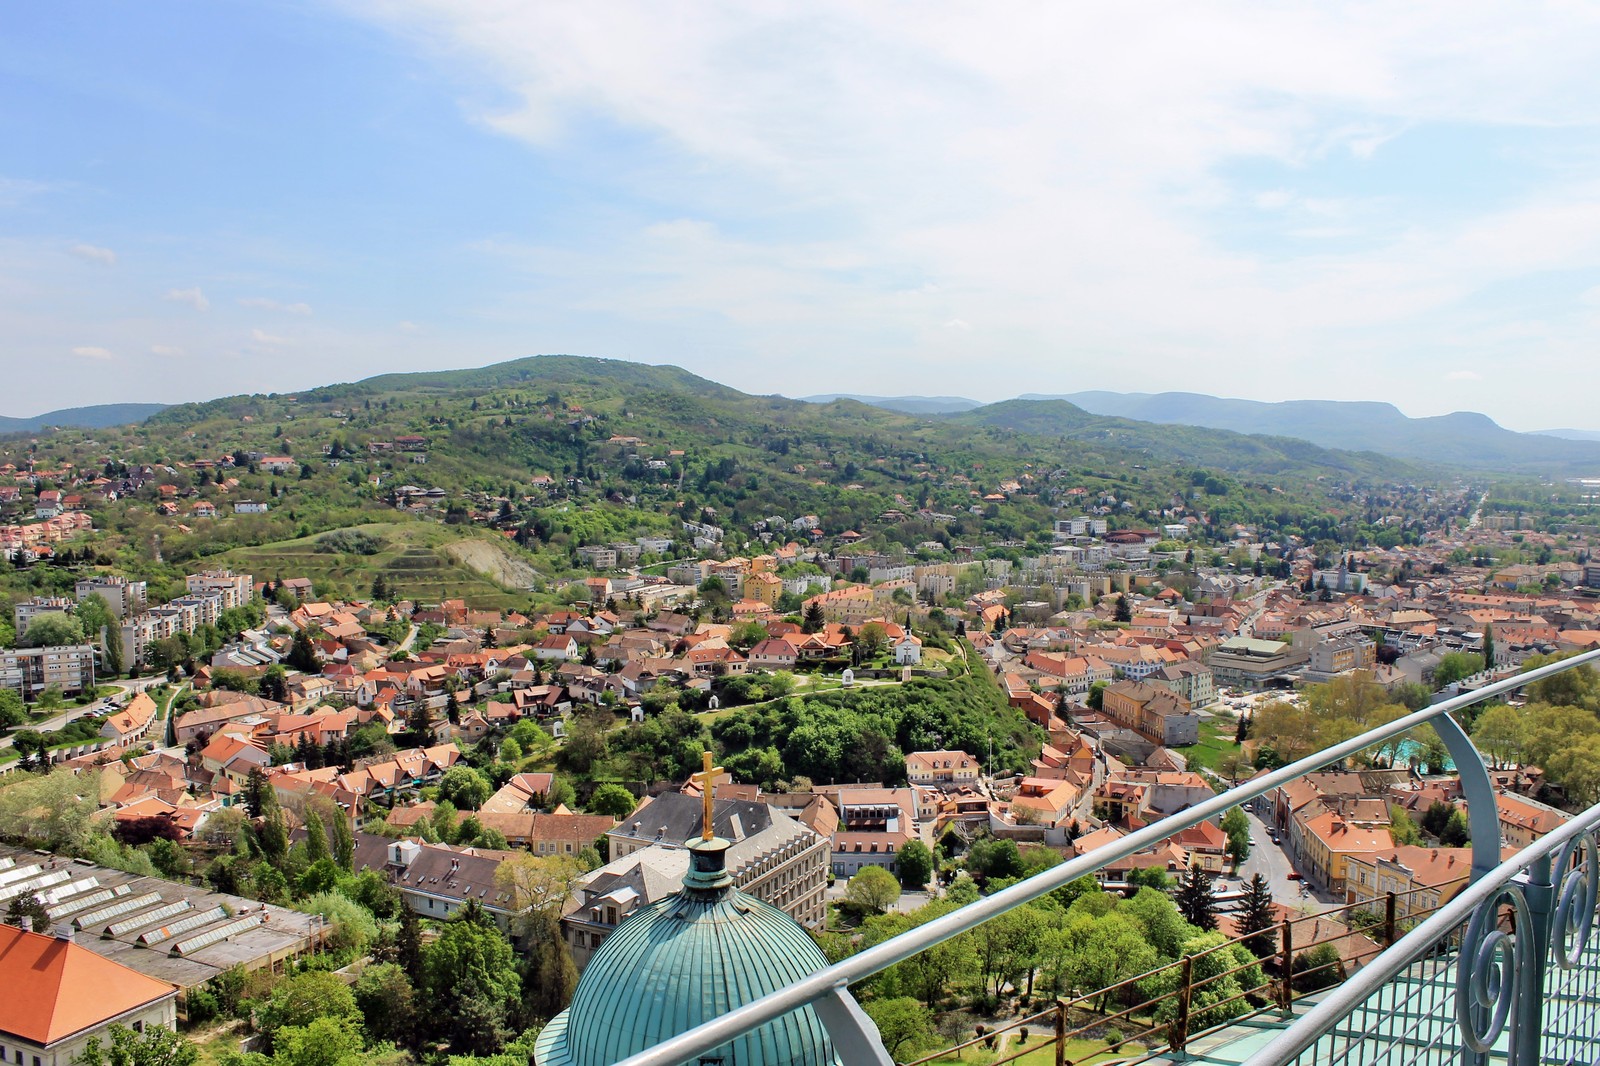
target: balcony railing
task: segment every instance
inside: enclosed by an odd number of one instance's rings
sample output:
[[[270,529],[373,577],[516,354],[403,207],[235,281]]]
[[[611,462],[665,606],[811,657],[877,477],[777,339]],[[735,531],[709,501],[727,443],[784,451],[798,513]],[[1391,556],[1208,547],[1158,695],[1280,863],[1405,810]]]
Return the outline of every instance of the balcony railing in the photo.
[[[616,1064],[620,1066],[674,1066],[698,1062],[723,1044],[804,1005],[813,1004],[844,1064],[893,1066],[868,1018],[848,992],[848,986],[1067,884],[1308,774],[1394,740],[1424,724],[1435,727],[1460,775],[1471,835],[1471,885],[1386,950],[1371,952],[1369,964],[1288,1027],[1244,1066],[1382,1059],[1394,1065],[1465,1057],[1474,1066],[1492,1054],[1509,1055],[1514,1066],[1537,1066],[1560,1043],[1554,1062],[1591,1064],[1600,1056],[1600,1004],[1596,1000],[1600,939],[1590,942],[1600,883],[1600,806],[1592,808],[1502,864],[1499,818],[1493,785],[1482,758],[1451,713],[1573,668],[1600,663],[1600,650],[1553,663],[1425,708],[1285,766],[874,946]],[[1069,1011],[1059,1004],[1031,1020],[1053,1019],[1060,1037],[1070,1038]],[[1191,1034],[1168,1026],[1165,1045],[1182,1052]],[[1565,1028],[1544,1035],[1546,1000]],[[1243,995],[1283,994],[1268,983]],[[1455,966],[1454,985],[1442,976]],[[1287,1012],[1293,1003],[1280,999],[1276,1005]],[[1172,965],[1192,968],[1192,957]]]

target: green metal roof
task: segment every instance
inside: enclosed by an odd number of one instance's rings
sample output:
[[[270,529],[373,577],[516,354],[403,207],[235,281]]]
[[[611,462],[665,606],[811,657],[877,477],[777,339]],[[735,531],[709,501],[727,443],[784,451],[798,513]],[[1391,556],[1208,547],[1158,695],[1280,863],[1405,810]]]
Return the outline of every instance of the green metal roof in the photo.
[[[826,967],[827,960],[810,936],[786,913],[729,887],[695,888],[692,874],[684,891],[636,911],[619,925],[587,965],[571,1004],[540,1033],[535,1050],[536,1066],[607,1066]],[[725,1066],[838,1066],[823,1025],[809,1006],[745,1035],[715,1051]]]

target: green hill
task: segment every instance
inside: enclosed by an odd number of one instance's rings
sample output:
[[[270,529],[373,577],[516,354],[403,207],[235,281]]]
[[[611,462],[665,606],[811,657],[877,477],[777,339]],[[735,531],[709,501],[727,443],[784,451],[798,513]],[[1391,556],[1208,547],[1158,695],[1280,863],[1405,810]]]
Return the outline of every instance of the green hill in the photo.
[[[241,395],[165,409],[142,424],[44,437],[33,455],[0,439],[0,460],[135,479],[119,500],[92,506],[100,556],[131,571],[233,563],[265,576],[301,573],[360,591],[377,571],[400,571],[402,591],[430,599],[445,591],[484,603],[518,597],[529,584],[550,591],[590,569],[578,546],[665,536],[671,558],[698,554],[684,521],[726,529],[730,552],[760,550],[757,534],[776,516],[778,541],[804,537],[790,521],[813,515],[826,547],[848,529],[861,534],[863,547],[935,558],[959,544],[1013,556],[1049,550],[1054,519],[1100,503],[1116,527],[1152,526],[1183,512],[1203,518],[1195,536],[1224,548],[1233,522],[1343,545],[1411,537],[1461,506],[1465,487],[1430,493],[1425,470],[1372,455],[1332,451],[1297,441],[1097,417],[1069,404],[1014,401],[943,417],[890,411],[846,399],[823,404],[745,394],[674,367],[545,355],[471,370],[388,375],[296,393]],[[533,571],[522,580],[486,580],[442,549],[477,536]],[[316,551],[315,537],[326,530],[398,523],[406,532],[383,531],[383,549],[362,557]],[[240,498],[266,502],[266,514],[233,514]],[[215,505],[220,518],[189,517],[202,500]],[[1411,516],[1417,527],[1375,524],[1395,513]],[[289,456],[295,465],[274,473],[264,456]]]
[[[119,426],[138,422],[165,409],[168,405],[149,403],[118,403],[58,410],[31,417],[0,416],[0,434],[34,432],[50,428],[68,427],[93,429]]]

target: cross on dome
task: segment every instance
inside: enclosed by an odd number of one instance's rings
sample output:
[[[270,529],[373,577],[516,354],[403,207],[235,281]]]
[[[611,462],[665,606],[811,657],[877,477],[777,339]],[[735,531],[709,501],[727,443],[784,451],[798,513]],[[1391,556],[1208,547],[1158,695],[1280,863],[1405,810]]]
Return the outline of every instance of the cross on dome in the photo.
[[[691,779],[698,783],[702,791],[703,811],[703,819],[702,840],[708,841],[713,839],[713,822],[714,788],[717,776],[724,772],[724,768],[713,766],[713,757],[710,751],[703,751],[703,770],[698,774],[691,775]]]

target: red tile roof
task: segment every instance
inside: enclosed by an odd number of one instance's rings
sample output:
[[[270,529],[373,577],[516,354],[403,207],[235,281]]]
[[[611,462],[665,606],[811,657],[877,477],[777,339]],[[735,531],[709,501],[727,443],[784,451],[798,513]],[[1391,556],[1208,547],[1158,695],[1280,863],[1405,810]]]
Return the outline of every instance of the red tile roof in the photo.
[[[0,986],[7,990],[0,998],[0,1029],[42,1047],[102,1024],[125,1013],[177,993],[176,986],[145,975],[70,942],[0,924]]]

